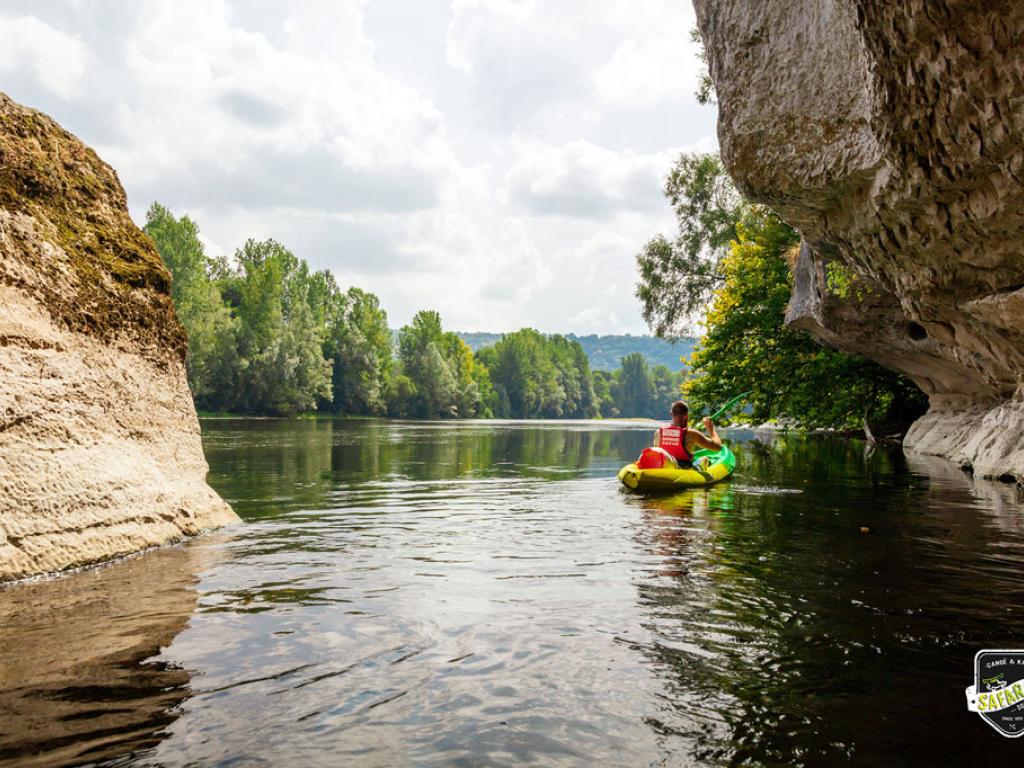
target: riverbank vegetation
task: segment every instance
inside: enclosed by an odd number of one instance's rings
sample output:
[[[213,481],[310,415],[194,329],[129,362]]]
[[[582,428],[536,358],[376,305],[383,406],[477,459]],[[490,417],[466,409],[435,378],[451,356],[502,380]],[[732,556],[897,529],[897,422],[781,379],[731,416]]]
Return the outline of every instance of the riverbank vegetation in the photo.
[[[859,428],[865,420],[876,425],[904,425],[925,411],[926,398],[912,382],[871,362],[822,346],[805,333],[784,326],[784,316],[793,285],[789,262],[799,246],[799,235],[768,208],[745,201],[732,185],[717,155],[682,155],[669,173],[664,191],[676,214],[679,229],[673,240],[659,235],[648,242],[637,257],[640,277],[636,293],[642,304],[644,317],[656,335],[668,339],[691,334],[695,325],[704,331],[689,361],[692,374],[683,387],[692,409],[711,408],[739,392],[750,390],[748,418],[758,422],[782,418],[808,427]]]
[[[187,364],[189,383],[198,409],[209,412],[266,415],[312,413],[390,416],[404,418],[542,418],[663,417],[682,387],[683,373],[663,365],[650,366],[639,352],[624,356],[616,371],[593,371],[579,341],[526,328],[503,336],[474,352],[457,334],[444,329],[439,313],[424,309],[394,335],[377,297],[357,287],[341,288],[329,271],[316,271],[279,242],[248,240],[230,256],[208,257],[195,222],[155,202],[148,211],[145,228],[172,273],[172,300],[189,337]]]
[[[639,352],[651,368],[662,364],[671,370],[679,369],[681,359],[689,357],[696,339],[688,338],[668,340],[649,335],[614,334],[604,335],[580,335],[569,333],[564,336],[568,341],[578,341],[586,354],[592,370],[612,371],[620,367],[622,359],[633,352]],[[475,351],[498,342],[504,334],[483,332],[459,332],[458,336]]]

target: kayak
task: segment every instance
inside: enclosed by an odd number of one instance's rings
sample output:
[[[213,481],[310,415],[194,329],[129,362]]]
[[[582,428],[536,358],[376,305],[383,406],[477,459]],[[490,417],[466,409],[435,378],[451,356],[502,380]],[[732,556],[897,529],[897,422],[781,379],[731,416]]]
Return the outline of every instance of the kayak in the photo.
[[[618,474],[618,479],[630,490],[641,492],[678,490],[682,488],[706,486],[724,479],[731,475],[735,467],[735,457],[726,445],[717,451],[702,449],[694,453],[693,468],[671,468],[641,469],[634,463],[624,466]]]

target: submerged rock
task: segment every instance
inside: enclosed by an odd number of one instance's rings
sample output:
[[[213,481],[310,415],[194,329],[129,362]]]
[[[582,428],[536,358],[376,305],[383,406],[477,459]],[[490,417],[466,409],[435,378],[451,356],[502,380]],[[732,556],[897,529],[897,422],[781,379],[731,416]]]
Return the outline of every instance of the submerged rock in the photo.
[[[909,376],[929,395],[930,411],[910,428],[904,444],[911,449],[950,458],[982,475],[1024,478],[1024,264],[1020,235],[1024,222],[1024,6],[1007,0],[993,2],[826,0],[769,1],[694,0],[719,101],[719,135],[723,160],[742,192],[772,207],[804,235],[786,322],[811,333],[828,346],[862,355]]]
[[[19,105],[0,92],[0,581],[97,562],[168,542],[237,520],[229,506],[207,485],[198,423],[185,376],[186,337],[170,303],[169,275],[150,240],[131,221],[118,177],[95,153],[45,115]]]

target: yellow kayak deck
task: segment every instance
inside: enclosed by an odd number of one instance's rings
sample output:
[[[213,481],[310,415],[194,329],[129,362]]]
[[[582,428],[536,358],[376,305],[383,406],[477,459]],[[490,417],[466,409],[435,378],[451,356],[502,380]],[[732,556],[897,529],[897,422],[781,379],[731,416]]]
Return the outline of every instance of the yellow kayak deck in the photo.
[[[719,451],[701,450],[694,453],[694,467],[685,469],[675,468],[639,469],[634,462],[625,466],[618,472],[618,478],[626,488],[638,492],[679,490],[681,488],[706,486],[724,479],[731,475],[735,467],[735,457],[727,446],[723,446]]]

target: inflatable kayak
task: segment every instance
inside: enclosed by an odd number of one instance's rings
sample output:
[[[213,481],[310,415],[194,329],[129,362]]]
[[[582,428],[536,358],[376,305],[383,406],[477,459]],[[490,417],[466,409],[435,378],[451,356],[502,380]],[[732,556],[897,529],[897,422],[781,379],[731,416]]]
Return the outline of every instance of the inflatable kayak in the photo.
[[[731,475],[735,467],[735,457],[726,445],[716,451],[702,449],[694,452],[694,468],[671,468],[641,469],[634,463],[624,466],[618,474],[618,478],[628,489],[639,492],[679,490],[688,487],[706,486],[724,479]]]

